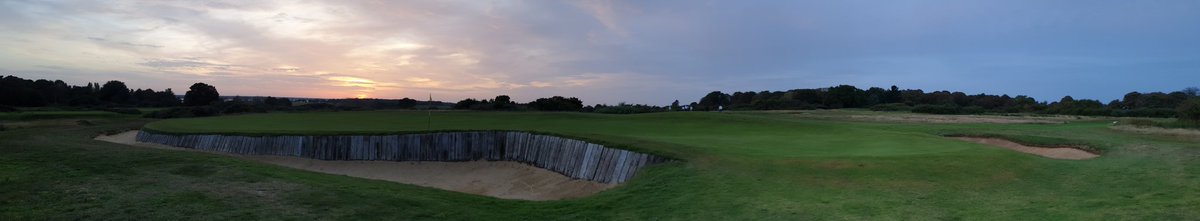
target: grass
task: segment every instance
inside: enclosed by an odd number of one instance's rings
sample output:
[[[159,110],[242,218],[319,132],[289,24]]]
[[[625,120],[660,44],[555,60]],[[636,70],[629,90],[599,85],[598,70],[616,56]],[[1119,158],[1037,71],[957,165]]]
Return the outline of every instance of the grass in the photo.
[[[519,130],[552,133],[597,140],[629,148],[678,158],[684,161],[649,168],[624,186],[581,199],[546,202],[506,200],[407,185],[301,171],[208,154],[128,147],[89,140],[101,131],[142,126],[148,120],[125,118],[98,120],[95,126],[70,125],[0,131],[0,219],[257,219],[556,220],[661,219],[684,220],[960,220],[1183,220],[1200,218],[1200,146],[1174,137],[1123,133],[1107,129],[1108,122],[1073,122],[1065,124],[941,124],[868,122],[801,118],[785,114],[750,112],[607,115],[574,113],[434,112],[430,128],[425,112],[380,111],[368,112],[284,113],[170,120],[148,123],[146,129],[180,133],[281,134],[356,134],[405,133],[430,130]],[[1083,144],[1103,150],[1104,157],[1081,161],[1055,160],[943,138],[942,134],[980,134],[1025,138],[1031,142]]]

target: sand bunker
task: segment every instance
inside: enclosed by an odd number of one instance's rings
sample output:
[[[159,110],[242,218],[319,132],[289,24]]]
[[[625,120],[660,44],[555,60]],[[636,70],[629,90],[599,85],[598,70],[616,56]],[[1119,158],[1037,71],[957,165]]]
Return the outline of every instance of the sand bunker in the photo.
[[[950,137],[954,139],[994,146],[1037,155],[1049,158],[1058,159],[1083,160],[1098,157],[1099,155],[1078,149],[1072,148],[1059,147],[1053,148],[1028,146],[1003,139],[995,138],[965,137]]]
[[[293,157],[253,155],[238,155],[216,152],[209,152],[288,167],[324,173],[404,183],[460,192],[510,199],[535,200],[554,200],[587,196],[615,186],[615,184],[606,184],[575,179],[547,170],[515,162],[501,161],[447,162],[403,162],[381,161],[327,161]],[[134,141],[138,131],[131,131],[109,136],[101,136],[94,138],[98,140],[143,147],[203,152],[192,149],[172,147],[166,145],[138,142]]]

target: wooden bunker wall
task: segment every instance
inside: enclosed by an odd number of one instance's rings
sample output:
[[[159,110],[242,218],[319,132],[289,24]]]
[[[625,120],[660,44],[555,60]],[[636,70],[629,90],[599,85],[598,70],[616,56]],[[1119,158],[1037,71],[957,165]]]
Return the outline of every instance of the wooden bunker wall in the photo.
[[[515,161],[557,172],[572,178],[607,183],[623,183],[632,177],[644,166],[670,161],[665,158],[652,155],[607,147],[578,140],[521,132],[453,132],[397,135],[341,136],[243,136],[221,135],[180,135],[158,134],[142,131],[137,136],[137,141],[201,150],[251,155],[271,155],[301,157],[323,160],[433,161]]]

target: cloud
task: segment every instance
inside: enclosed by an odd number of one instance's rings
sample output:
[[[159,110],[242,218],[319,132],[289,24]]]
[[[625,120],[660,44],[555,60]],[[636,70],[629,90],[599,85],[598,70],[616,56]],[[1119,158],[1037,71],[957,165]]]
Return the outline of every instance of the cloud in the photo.
[[[88,37],[88,39],[99,43],[104,44],[111,46],[123,46],[136,47],[155,48],[159,48],[163,47],[162,45],[146,44],[133,43],[129,42],[121,41],[111,41],[107,39],[103,38],[95,37]]]
[[[1194,42],[1200,35],[1200,18],[1194,2],[1183,1],[1148,4],[1109,2],[1087,4],[1032,1],[928,3],[799,2],[789,1],[756,2],[636,1],[588,0],[576,2],[501,2],[465,0],[433,1],[346,1],[316,2],[296,0],[220,1],[124,1],[106,2],[0,1],[0,66],[82,83],[120,78],[153,86],[182,88],[196,81],[212,82],[232,94],[329,97],[352,97],[368,92],[377,97],[410,97],[437,92],[447,99],[493,96],[500,93],[532,98],[556,95],[574,96],[592,102],[666,103],[676,99],[688,100],[713,90],[777,90],[845,84],[912,87],[988,92],[1023,93],[1045,97],[1082,93],[1076,97],[1109,96],[1100,90],[1170,90],[1200,80],[1194,73],[1200,69],[1200,50]],[[1092,73],[1096,85],[1074,84],[1037,91],[1021,89],[1045,79],[1073,82]],[[971,79],[990,79],[994,84],[971,83]],[[1130,78],[1132,72],[1146,77]]]
[[[345,87],[350,87],[356,90],[366,92],[370,92],[375,90],[378,85],[378,82],[368,79],[355,77],[345,76],[335,76],[326,78],[330,81],[332,86]]]
[[[229,73],[229,71],[234,71],[235,65],[223,64],[219,61],[214,61],[192,58],[185,58],[183,59],[149,59],[139,63],[139,65],[158,68],[158,70],[183,71],[222,71],[225,73]]]
[[[228,71],[234,69],[235,65],[222,63],[215,61],[211,61],[195,58],[186,58],[170,59],[157,58],[153,59],[148,59],[144,62],[138,64],[144,66],[167,70],[201,70],[210,71],[215,70]]]
[[[578,3],[580,7],[590,13],[596,20],[602,24],[609,30],[621,36],[628,36],[629,34],[620,24],[618,20],[620,18],[614,8],[614,2],[611,0],[585,0]]]
[[[273,68],[272,68],[269,70],[281,72],[286,72],[290,73],[299,72],[302,70],[300,67],[288,66],[281,66]]]

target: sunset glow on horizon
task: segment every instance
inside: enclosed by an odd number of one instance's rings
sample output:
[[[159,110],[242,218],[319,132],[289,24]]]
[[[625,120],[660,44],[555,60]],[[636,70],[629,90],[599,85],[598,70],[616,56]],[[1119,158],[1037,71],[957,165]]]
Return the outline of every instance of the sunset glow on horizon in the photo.
[[[709,91],[754,91],[825,87],[839,85],[913,88],[999,94],[1030,95],[1043,100],[1069,95],[1108,101],[1130,91],[1178,90],[1200,80],[1200,28],[1199,3],[1186,1],[1128,5],[1117,2],[1094,3],[1085,8],[1073,3],[1023,2],[968,3],[964,2],[794,2],[680,1],[675,3],[601,0],[528,2],[520,1],[348,1],[320,2],[278,0],[274,1],[3,1],[0,5],[0,75],[64,80],[76,85],[120,79],[132,87],[181,90],[198,81],[213,84],[225,95],[335,98],[421,98],[430,94],[442,101],[510,95],[519,102],[557,95],[582,98],[588,104],[627,102],[663,105],[675,100],[693,101]],[[1184,78],[1176,81],[1153,80],[1164,78]],[[1121,78],[1137,74],[1139,79]]]

